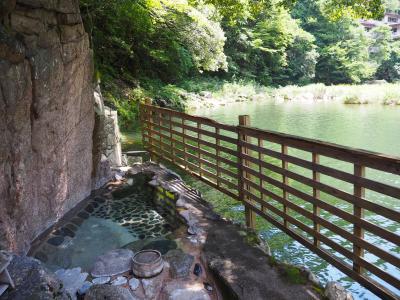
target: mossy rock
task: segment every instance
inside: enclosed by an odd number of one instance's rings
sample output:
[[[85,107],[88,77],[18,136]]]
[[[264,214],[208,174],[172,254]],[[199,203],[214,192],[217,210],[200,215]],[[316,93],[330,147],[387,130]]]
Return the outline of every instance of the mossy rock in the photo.
[[[278,266],[278,263],[277,259],[273,256],[269,256],[268,258],[268,262],[271,267],[275,267]]]
[[[313,287],[314,291],[318,293],[320,296],[321,294],[321,298],[324,299],[325,299],[324,294],[324,288],[322,286],[314,285]]]
[[[249,229],[246,228],[245,231],[241,230],[239,232],[240,235],[243,236],[246,243],[251,246],[258,246],[263,244],[263,243],[258,234],[255,230]]]
[[[286,278],[287,281],[293,284],[306,284],[307,282],[307,280],[299,269],[293,266],[287,265],[282,265],[281,268],[282,275]]]

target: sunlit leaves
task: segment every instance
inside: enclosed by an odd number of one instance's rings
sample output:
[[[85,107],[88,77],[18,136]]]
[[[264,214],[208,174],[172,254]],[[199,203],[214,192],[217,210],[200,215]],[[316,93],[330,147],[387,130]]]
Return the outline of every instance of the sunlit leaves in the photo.
[[[384,12],[384,3],[380,0],[326,0],[324,4],[324,10],[326,14],[333,20],[337,20],[343,17],[350,17],[355,19],[359,18],[370,19],[382,19]]]
[[[391,49],[390,51],[389,58],[383,61],[379,67],[377,71],[376,77],[379,79],[382,79],[387,81],[392,82],[399,80],[400,80],[400,43],[398,40],[397,42],[393,42],[391,45]]]
[[[317,65],[317,71],[318,79],[323,82],[328,84],[347,83],[359,83],[372,77],[376,70],[376,66],[371,61],[369,57],[369,48],[372,42],[362,27],[353,26],[348,28],[344,36],[344,39],[326,46],[322,49],[320,59]]]
[[[372,38],[373,38],[373,42],[370,48],[371,59],[373,59],[377,64],[381,64],[383,61],[388,60],[390,56],[393,39],[392,38],[392,34],[391,27],[387,25],[382,25],[376,27],[372,29],[370,33]]]
[[[216,0],[191,0],[192,4],[196,5],[200,3],[213,4],[230,23],[236,23],[237,21],[257,18],[261,13],[268,11],[271,7],[280,6],[286,8],[290,8],[295,4],[296,0]],[[333,20],[337,20],[344,16],[354,18],[373,18],[378,19],[383,16],[384,8],[384,3],[380,0],[326,0],[324,3],[324,12]],[[387,1],[391,1],[391,6],[393,6],[393,1],[399,1],[397,0],[385,0]],[[317,0],[308,0],[312,2]]]

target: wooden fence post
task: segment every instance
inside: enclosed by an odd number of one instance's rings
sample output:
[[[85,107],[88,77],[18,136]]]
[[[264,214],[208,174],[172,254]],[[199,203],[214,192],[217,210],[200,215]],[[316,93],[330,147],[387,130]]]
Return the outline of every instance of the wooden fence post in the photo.
[[[199,175],[202,176],[202,161],[201,163],[202,156],[200,152],[201,151],[198,151],[198,161],[199,171]],[[197,142],[197,146],[198,150],[200,150],[200,140],[202,139],[202,135],[198,132],[197,133],[197,138],[198,138]],[[197,129],[200,130],[201,130],[201,123],[199,122],[197,122]]]
[[[264,156],[260,150],[258,152],[258,158],[260,162],[259,169],[259,173],[262,174],[263,174],[263,170],[261,162],[265,161],[264,160]],[[263,187],[263,181],[261,177],[260,176],[259,180],[260,196],[261,200],[264,200],[264,195],[262,191]],[[258,147],[262,148],[264,143],[263,144],[263,140],[259,137],[258,138]],[[266,208],[263,204],[261,207],[262,212],[266,213]]]
[[[173,119],[172,121],[172,116],[170,113],[169,118],[169,128],[170,138],[171,146],[172,158],[172,162],[174,165],[176,161],[175,146],[174,139],[172,131],[173,129],[172,125]]]
[[[183,143],[184,161],[184,166],[185,170],[189,170],[188,159],[186,143],[187,139],[185,138],[186,134],[185,123],[185,119],[182,115],[181,124],[182,122],[182,135],[183,133],[182,139]]]
[[[282,177],[282,183],[284,184],[284,188],[282,190],[282,197],[286,200],[288,200],[288,193],[286,189],[286,186],[289,184],[288,177],[284,175]],[[284,226],[287,227],[288,227],[288,222],[286,217],[288,214],[288,209],[286,205],[284,203],[283,206],[283,212],[285,217],[284,218]],[[283,155],[287,155],[288,153],[288,148],[286,145],[282,144],[281,147],[281,152]],[[281,163],[283,171],[288,169],[288,162],[284,160],[283,159]]]
[[[354,194],[356,197],[363,198],[365,197],[365,188],[358,184],[354,184]],[[365,167],[354,163],[354,175],[360,177],[365,177]],[[364,218],[364,209],[354,204],[354,216],[360,218]],[[364,232],[363,228],[359,227],[358,225],[354,224],[354,235],[362,239],[364,238]],[[358,257],[360,258],[364,256],[364,251],[361,247],[354,245],[353,250],[354,256]],[[360,274],[363,272],[363,268],[355,262],[353,262],[353,270]]]
[[[246,226],[250,228],[255,228],[255,224],[256,216],[255,212],[251,210],[248,206],[245,206],[245,210]],[[242,158],[242,154],[249,155],[250,151],[245,147],[240,147],[240,165],[243,166],[249,167],[250,163]],[[239,125],[244,126],[250,126],[251,122],[250,121],[250,116],[246,115],[240,115],[239,118]],[[249,142],[252,140],[249,136],[243,135],[239,132],[239,137],[242,141]],[[240,185],[240,189],[250,191],[251,187],[242,180],[242,184]],[[252,176],[245,171],[240,171],[240,176],[250,180]],[[249,203],[251,203],[251,199],[247,196],[244,196],[244,192],[241,192],[242,197],[242,201]]]
[[[215,132],[217,136],[215,139],[216,139],[216,147],[217,145],[216,152],[216,156],[217,156],[216,160],[217,168],[217,187],[220,187],[220,178],[221,174],[220,167],[220,148],[219,148],[221,144],[220,139],[219,137],[218,137],[220,133],[220,129],[217,127],[215,127]]]
[[[145,131],[147,130],[148,133],[148,127],[147,129],[148,124],[146,124],[147,119],[147,111],[143,103],[139,103],[139,117],[140,123],[142,127],[142,137],[141,135],[142,140],[142,144],[145,149],[146,140],[145,142]],[[146,105],[147,103],[147,99],[145,103]]]
[[[150,159],[151,161],[155,161],[157,160],[156,156],[153,151],[153,137],[152,139],[154,127],[152,123],[154,122],[153,116],[153,112],[151,108],[148,108],[147,111],[147,116],[150,123],[149,126],[149,145]],[[148,98],[145,100],[145,104],[151,106],[152,104],[152,100]]]
[[[316,165],[320,163],[320,159],[319,154],[315,153],[312,153],[312,163]],[[313,215],[316,217],[320,215],[320,208],[315,203],[313,206]],[[316,182],[320,182],[320,175],[317,171],[313,170],[313,180]],[[313,191],[313,197],[316,199],[320,199],[320,191],[316,188],[314,186]],[[317,221],[313,222],[315,232],[319,233],[320,231],[320,226]],[[318,238],[314,237],[314,246],[316,247],[320,247],[320,242]]]

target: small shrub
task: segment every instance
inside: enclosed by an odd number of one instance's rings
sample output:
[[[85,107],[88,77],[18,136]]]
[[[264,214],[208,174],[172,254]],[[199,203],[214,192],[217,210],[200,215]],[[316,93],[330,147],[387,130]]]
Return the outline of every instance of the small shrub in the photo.
[[[344,100],[344,104],[358,104],[356,105],[363,104],[368,104],[368,101],[366,100],[359,99],[361,98],[357,96],[346,96]]]
[[[388,91],[385,95],[382,102],[383,105],[400,105],[400,92],[396,93],[395,93],[392,91]]]

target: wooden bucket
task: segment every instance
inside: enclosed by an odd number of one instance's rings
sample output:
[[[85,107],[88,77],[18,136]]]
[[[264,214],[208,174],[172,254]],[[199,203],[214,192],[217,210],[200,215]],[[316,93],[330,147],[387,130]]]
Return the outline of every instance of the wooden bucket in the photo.
[[[162,256],[160,252],[156,250],[144,250],[135,254],[133,258],[132,269],[133,273],[138,277],[145,278],[153,277],[157,275],[162,272],[164,266],[164,262]]]

